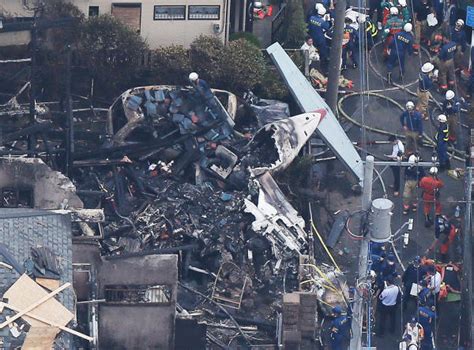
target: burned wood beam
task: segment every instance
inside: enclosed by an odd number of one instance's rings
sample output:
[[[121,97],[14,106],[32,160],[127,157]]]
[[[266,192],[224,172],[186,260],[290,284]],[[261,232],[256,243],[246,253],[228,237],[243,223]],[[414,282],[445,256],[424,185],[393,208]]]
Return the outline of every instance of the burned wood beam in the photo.
[[[68,208],[70,209],[49,210],[52,212],[59,214],[70,214],[72,222],[84,222],[97,223],[105,221],[105,215],[102,209],[82,209]]]
[[[78,195],[90,196],[94,196],[101,197],[105,195],[106,193],[102,191],[92,190],[77,190],[76,193]]]
[[[47,121],[40,123],[36,123],[34,124],[21,129],[22,130],[5,135],[4,136],[0,138],[0,143],[4,144],[10,142],[14,141],[18,139],[23,136],[26,136],[46,131],[46,130],[51,128],[53,124],[51,121]]]
[[[84,160],[74,161],[73,166],[77,168],[82,167],[103,166],[122,165],[126,165],[130,164],[130,160],[118,159],[106,159],[102,160]]]
[[[0,150],[0,157],[3,156],[11,156],[9,155],[16,156],[20,156],[28,154],[33,155],[40,155],[48,153],[46,150],[43,150],[31,152],[27,150]],[[55,154],[64,153],[66,149],[55,149],[50,151],[50,154]]]
[[[132,257],[137,257],[158,254],[172,254],[177,253],[181,251],[190,251],[194,250],[198,248],[198,244],[190,244],[174,247],[155,249],[133,253],[126,253],[118,255],[114,255],[105,257],[106,260],[111,260],[122,259]]]

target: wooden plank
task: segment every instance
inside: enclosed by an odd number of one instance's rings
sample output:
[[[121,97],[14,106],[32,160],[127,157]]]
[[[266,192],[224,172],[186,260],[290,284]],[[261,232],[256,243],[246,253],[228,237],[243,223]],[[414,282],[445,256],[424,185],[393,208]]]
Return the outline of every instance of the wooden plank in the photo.
[[[35,280],[38,284],[47,289],[50,291],[56,290],[56,289],[60,287],[60,282],[59,280],[43,278],[36,278]]]
[[[31,278],[24,274],[11,286],[3,296],[9,300],[9,303],[22,309],[20,312],[8,320],[0,324],[0,329],[15,321],[30,311],[35,309],[41,306],[65,289],[71,286],[71,283],[66,283],[48,294],[35,282]],[[73,317],[72,313],[56,300],[52,300],[53,302],[45,309],[40,310],[37,314],[44,315],[48,315],[61,316],[59,324],[67,324]],[[61,311],[63,315],[56,315]],[[33,327],[34,325],[27,320]],[[55,301],[58,305],[54,304]],[[54,310],[50,308],[56,308]]]
[[[47,291],[25,274],[20,277],[7,291],[4,295],[4,298],[7,298],[10,305],[14,306],[20,309],[24,309],[42,297],[47,295]],[[75,316],[57,300],[54,298],[47,301],[35,309],[35,314],[49,319],[58,324],[65,325],[69,323]],[[43,324],[34,319],[27,316],[24,316],[25,321],[29,323],[32,327],[39,326],[43,326]]]
[[[37,315],[36,315],[29,312],[27,314],[28,316],[37,320],[45,324],[47,324],[54,327],[64,331],[82,338],[87,340],[91,342],[95,339],[94,338],[74,330],[68,327],[56,324],[54,322]],[[17,312],[21,311],[20,309],[6,303],[0,302],[1,306],[1,307],[5,307]],[[36,328],[45,328],[43,327],[33,327]]]

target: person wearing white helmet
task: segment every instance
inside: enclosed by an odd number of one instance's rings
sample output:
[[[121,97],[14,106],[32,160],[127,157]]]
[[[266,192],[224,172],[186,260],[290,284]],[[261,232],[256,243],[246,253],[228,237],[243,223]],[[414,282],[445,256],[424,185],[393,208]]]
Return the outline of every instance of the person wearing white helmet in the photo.
[[[413,44],[414,40],[413,35],[411,32],[413,26],[409,23],[406,23],[403,27],[403,31],[394,34],[393,38],[388,47],[390,53],[388,57],[386,65],[387,67],[387,79],[389,84],[393,83],[392,82],[392,72],[394,67],[399,67],[400,71],[400,76],[403,76],[405,72],[405,54],[413,55]]]
[[[322,4],[316,6],[316,14],[311,15],[308,21],[308,33],[313,39],[313,44],[318,50],[323,69],[329,58],[329,51],[326,39],[325,34],[331,27],[331,23],[325,18],[326,12],[326,8]]]
[[[414,153],[409,156],[408,160],[409,166],[405,168],[405,182],[403,192],[403,214],[407,215],[411,207],[413,212],[417,212],[417,190],[419,181],[425,176],[424,168],[417,165],[420,159],[417,153]]]
[[[217,113],[219,113],[215,95],[212,91],[208,83],[204,80],[200,78],[196,72],[191,72],[188,77],[190,82],[198,93],[205,101],[207,106],[212,110]]]
[[[429,120],[429,115],[428,111],[430,91],[433,86],[432,76],[433,74],[434,66],[431,62],[427,62],[423,64],[423,65],[419,74],[418,81],[417,98],[418,98],[416,107],[418,111],[422,114],[422,118],[425,120]]]
[[[391,37],[395,34],[401,31],[402,31],[404,23],[403,20],[397,15],[399,14],[398,10],[399,9],[394,6],[392,6],[389,11],[389,18],[387,19],[383,28],[383,39],[386,40]],[[390,44],[386,41],[386,45]]]
[[[398,0],[399,12],[405,23],[410,23],[411,21],[411,12],[408,7],[407,5],[407,1],[405,0]]]
[[[447,122],[447,118],[445,114],[440,114],[437,118],[439,125],[435,136],[436,144],[436,148],[441,170],[448,169],[450,168],[450,164],[448,152],[449,128]]]
[[[419,111],[415,110],[415,104],[411,101],[406,102],[406,110],[401,114],[400,118],[400,122],[405,134],[406,140],[406,153],[412,153],[417,151],[417,146],[418,140],[422,138],[423,134],[423,128],[422,119],[421,115]]]
[[[442,208],[441,209],[440,192],[441,188],[444,186],[444,182],[438,178],[438,168],[433,166],[429,171],[429,175],[424,176],[420,181],[420,187],[423,191],[422,197],[424,206],[423,209],[425,217],[425,226],[428,227],[432,225],[433,223],[431,215],[434,205],[435,209],[435,215],[440,215]]]
[[[461,109],[461,101],[455,94],[453,90],[447,90],[445,96],[445,100],[443,101],[442,110],[444,114],[447,117],[449,133],[449,142],[456,144],[456,133],[458,125],[458,115]]]
[[[401,161],[405,153],[405,148],[402,142],[394,135],[390,135],[388,140],[392,143],[392,154],[385,154],[385,156],[389,158],[393,161]],[[400,186],[400,173],[401,167],[398,165],[391,165],[390,167],[392,171],[394,180],[392,188],[393,188],[395,197],[399,196]]]
[[[456,69],[462,69],[466,68],[464,64],[464,57],[468,44],[465,30],[464,29],[464,22],[462,19],[458,19],[455,25],[453,29],[452,27],[450,33],[452,41],[456,42],[456,53],[454,57],[454,63]]]

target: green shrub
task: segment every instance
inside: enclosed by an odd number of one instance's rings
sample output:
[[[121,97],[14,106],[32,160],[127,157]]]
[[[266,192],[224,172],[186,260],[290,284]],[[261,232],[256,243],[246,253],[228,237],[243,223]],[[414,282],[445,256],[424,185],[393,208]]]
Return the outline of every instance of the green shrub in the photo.
[[[259,48],[261,47],[261,45],[260,41],[254,34],[247,32],[238,32],[230,35],[229,40],[229,41],[233,41],[241,39],[244,39],[253,44]]]
[[[261,50],[247,40],[241,39],[235,41],[231,41],[224,49],[224,54],[220,63],[223,74],[222,86],[229,90],[240,94],[247,90],[252,89],[262,81],[262,76],[266,68]]]
[[[221,65],[224,46],[220,40],[215,37],[205,36],[201,35],[191,43],[190,49],[191,69],[198,72],[200,76],[214,86],[221,80],[222,74],[222,67]]]
[[[191,63],[188,50],[179,45],[171,45],[173,46],[163,47],[153,51],[153,62],[150,74],[150,77],[154,83],[165,84],[187,85],[189,82],[187,78],[191,69]]]

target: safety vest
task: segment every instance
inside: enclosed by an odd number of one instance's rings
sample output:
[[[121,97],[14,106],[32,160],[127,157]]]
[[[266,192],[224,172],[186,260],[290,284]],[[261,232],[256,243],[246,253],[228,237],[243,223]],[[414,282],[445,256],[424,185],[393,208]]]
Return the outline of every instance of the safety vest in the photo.
[[[367,22],[366,31],[366,32],[370,34],[372,38],[374,38],[376,37],[378,33],[378,29],[376,25],[370,22]]]

